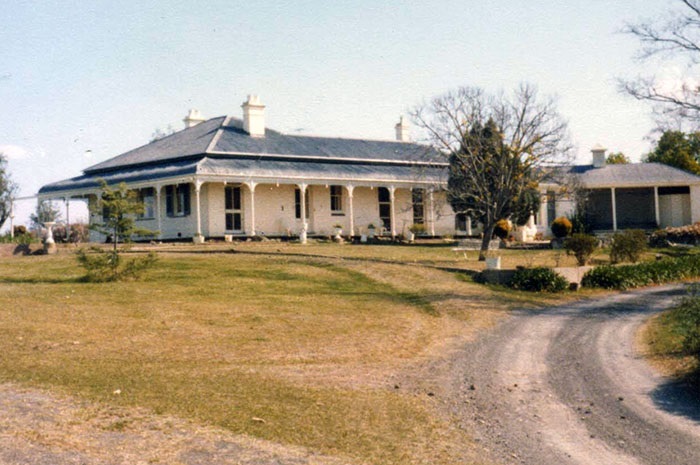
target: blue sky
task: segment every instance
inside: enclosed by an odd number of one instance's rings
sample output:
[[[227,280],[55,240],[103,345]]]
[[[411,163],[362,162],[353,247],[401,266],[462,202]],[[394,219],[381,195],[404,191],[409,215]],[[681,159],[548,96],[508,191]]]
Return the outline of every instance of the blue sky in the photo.
[[[661,16],[670,3],[662,0],[517,1],[257,1],[119,1],[8,1],[0,14],[0,148],[9,158],[9,168],[23,195],[32,195],[44,184],[78,175],[86,167],[148,142],[156,128],[181,127],[188,108],[198,108],[206,118],[227,114],[240,116],[240,106],[248,93],[258,94],[266,105],[267,127],[304,134],[391,139],[398,117],[423,100],[465,84],[493,91],[511,89],[525,81],[537,85],[542,95],[557,95],[561,114],[568,120],[572,138],[578,149],[578,162],[588,162],[590,148],[598,142],[613,151],[622,151],[636,161],[651,147],[646,137],[652,127],[648,107],[616,92],[616,79],[649,71],[634,59],[637,41],[617,31],[626,23]],[[26,223],[33,202],[19,203],[16,224]]]

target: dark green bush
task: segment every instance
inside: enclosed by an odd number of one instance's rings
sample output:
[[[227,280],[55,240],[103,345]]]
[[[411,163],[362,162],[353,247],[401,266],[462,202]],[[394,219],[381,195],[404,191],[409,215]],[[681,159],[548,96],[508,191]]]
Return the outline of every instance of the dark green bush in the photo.
[[[509,285],[515,289],[536,292],[560,292],[568,288],[568,281],[563,277],[550,268],[542,267],[534,268],[521,268],[516,271]]]
[[[626,261],[634,263],[638,262],[647,247],[647,238],[643,230],[633,229],[616,233],[613,237],[610,255],[612,263],[618,263]]]
[[[507,239],[509,232],[510,234],[511,226],[507,220],[503,219],[496,222],[493,235],[503,240]]]
[[[87,272],[85,280],[89,282],[110,282],[117,281],[136,280],[140,279],[146,270],[154,265],[157,260],[156,254],[153,251],[146,255],[126,260],[122,257],[120,252],[113,250],[105,251],[98,248],[91,248],[89,249],[79,249],[76,255],[78,262]]]
[[[700,277],[700,256],[685,256],[676,258],[668,258],[653,262],[644,262],[633,265],[613,266],[600,266],[588,271],[582,279],[582,287],[595,287],[621,290],[638,287]]]
[[[550,228],[554,236],[558,238],[562,238],[567,236],[571,234],[573,227],[572,223],[568,218],[564,217],[559,217],[554,220]]]
[[[594,236],[578,233],[564,240],[564,247],[568,255],[574,255],[579,266],[585,266],[596,249],[598,245],[598,240]]]

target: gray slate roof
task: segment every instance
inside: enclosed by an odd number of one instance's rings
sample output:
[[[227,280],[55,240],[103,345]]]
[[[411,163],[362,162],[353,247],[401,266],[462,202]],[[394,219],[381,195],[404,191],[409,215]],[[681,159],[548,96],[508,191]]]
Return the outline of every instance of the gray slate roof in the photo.
[[[370,182],[446,182],[447,170],[443,156],[424,145],[403,142],[288,135],[269,129],[263,138],[254,138],[244,131],[240,120],[221,116],[208,120],[191,128],[185,129],[85,169],[83,175],[43,186],[39,194],[98,187],[100,178],[111,184],[122,182],[131,183],[187,175],[250,177],[284,181],[286,179],[313,180],[364,180]]]
[[[254,155],[274,158],[276,156],[293,157],[301,161],[305,159],[319,159],[361,160],[368,162],[388,161],[393,162],[445,162],[441,155],[424,145],[404,142],[288,135],[270,129],[266,130],[265,137],[260,138],[250,137],[242,128],[241,121],[235,118],[217,117],[125,153],[86,169],[85,173],[90,174],[123,168],[129,166],[159,163],[165,161],[209,155]]]
[[[632,164],[609,164],[596,169],[593,165],[577,165],[570,168],[569,172],[578,176],[582,184],[587,188],[622,187],[665,186],[694,185],[700,184],[700,176],[695,175],[667,165],[658,163],[636,163]]]

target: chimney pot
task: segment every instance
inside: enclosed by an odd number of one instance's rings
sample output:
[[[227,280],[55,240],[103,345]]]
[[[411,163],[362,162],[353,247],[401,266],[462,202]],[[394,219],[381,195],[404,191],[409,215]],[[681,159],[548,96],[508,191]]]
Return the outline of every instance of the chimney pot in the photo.
[[[252,137],[265,137],[265,125],[264,114],[265,106],[260,101],[259,97],[256,95],[248,95],[248,100],[241,105],[243,112],[243,129]]]
[[[400,116],[399,122],[395,125],[396,137],[396,141],[406,142],[410,142],[410,126],[405,120],[404,116]]]
[[[605,152],[606,154],[607,149],[603,147],[599,144],[598,144],[591,149],[593,161],[593,166],[596,168],[600,168],[606,165],[606,157]]]
[[[197,109],[190,109],[187,116],[183,120],[187,129],[194,126],[206,120]]]

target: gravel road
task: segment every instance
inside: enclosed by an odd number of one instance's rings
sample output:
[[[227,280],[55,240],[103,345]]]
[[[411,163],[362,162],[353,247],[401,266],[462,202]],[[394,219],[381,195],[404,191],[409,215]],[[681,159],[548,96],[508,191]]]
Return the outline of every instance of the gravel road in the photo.
[[[492,455],[494,460],[510,464],[613,464],[696,465],[700,463],[700,399],[684,386],[655,374],[634,349],[635,332],[648,316],[669,306],[683,291],[682,286],[668,286],[610,296],[537,312],[521,312],[467,348],[455,369],[453,381],[453,414],[461,418],[463,428],[477,431],[477,439]]]

